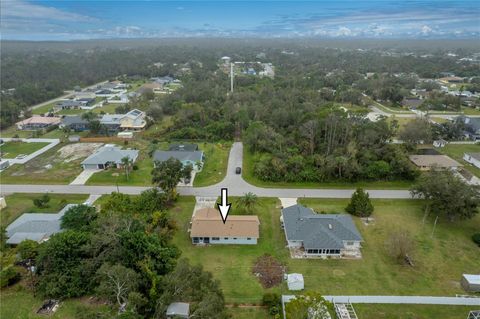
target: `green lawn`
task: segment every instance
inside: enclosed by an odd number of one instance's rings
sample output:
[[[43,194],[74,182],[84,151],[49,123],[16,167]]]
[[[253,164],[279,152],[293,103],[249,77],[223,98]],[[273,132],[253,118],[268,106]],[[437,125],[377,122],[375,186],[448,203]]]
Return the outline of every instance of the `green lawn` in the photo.
[[[93,113],[98,113],[96,114],[105,113],[112,114],[116,113],[115,110],[118,107],[122,105],[123,104],[115,104],[109,103],[111,104],[103,104],[105,105],[101,107],[97,107],[92,110]]]
[[[478,109],[477,109],[470,107],[462,107],[462,110],[465,115],[480,115],[480,110]]]
[[[14,193],[16,194],[7,195],[5,199],[7,204],[7,207],[1,211],[1,215],[0,226],[7,226],[17,218],[24,213],[29,213],[33,212],[38,213],[56,213],[62,209],[65,204],[74,203],[83,203],[88,197],[87,195],[71,194],[49,194],[50,198],[50,201],[47,208],[38,208],[34,206],[33,199],[41,197],[44,194],[22,194]]]
[[[214,144],[208,143],[204,143],[198,146],[202,151],[203,149],[206,159],[202,171],[196,175],[193,185],[197,187],[202,186],[207,186],[215,184],[223,180],[226,174],[228,159],[231,143],[218,143]]]
[[[9,127],[1,130],[0,133],[0,137],[12,137],[17,136],[21,138],[28,138],[32,137],[33,132],[31,131],[27,131],[17,130],[16,126],[14,125],[13,125]]]
[[[465,166],[463,167],[473,174],[480,178],[480,169],[467,162],[463,160],[463,155],[467,152],[472,153],[476,153],[480,152],[480,144],[448,144],[443,148],[437,149],[442,153],[447,155],[451,157],[459,162]]]
[[[311,182],[269,182],[263,181],[253,175],[253,169],[256,157],[244,147],[242,177],[251,184],[256,186],[268,188],[315,188],[319,189],[326,188],[349,189],[359,187],[367,189],[408,189],[412,186],[412,181],[368,181],[351,183],[353,182],[325,182],[321,183]]]
[[[4,171],[0,173],[0,179],[2,183],[9,184],[70,184],[82,170],[80,163],[92,152],[78,153],[74,153],[67,157],[58,151],[67,146],[72,147],[80,143],[74,144],[60,143],[60,144],[24,164],[17,164],[13,165]],[[52,165],[51,169],[46,165]]]
[[[366,304],[355,304],[354,307],[357,314],[360,319],[366,318],[385,319],[430,319],[434,318],[449,319],[466,319],[470,310],[478,310],[480,307],[470,306],[450,306],[428,305],[408,305]]]
[[[250,308],[234,307],[229,309],[229,313],[232,317],[232,319],[262,319],[273,318],[273,316],[269,315],[268,314],[266,310],[262,308]]]
[[[59,102],[57,101],[54,102],[43,106],[42,106],[32,110],[32,114],[35,115],[42,115],[51,111],[53,111],[53,107]]]
[[[15,286],[2,290],[0,296],[0,318],[23,319],[40,319],[44,318],[61,319],[73,319],[77,318],[81,315],[85,316],[85,311],[92,311],[92,316],[96,313],[102,313],[107,318],[112,318],[115,316],[110,309],[104,305],[96,305],[89,303],[88,298],[78,299],[71,299],[62,301],[57,311],[52,316],[39,315],[35,313],[43,303],[44,299],[38,297],[34,297],[32,292],[23,287],[20,283]]]
[[[17,155],[22,154],[28,155],[50,144],[46,142],[34,142],[30,143],[24,142],[17,142],[9,141],[11,142],[6,142],[0,146],[0,151],[2,155],[2,158],[15,158]]]
[[[265,291],[250,272],[255,259],[265,253],[269,253],[284,262],[289,272],[301,272],[305,279],[305,288],[325,294],[347,294],[452,295],[463,292],[458,283],[462,273],[476,272],[480,263],[479,248],[471,241],[470,236],[480,228],[480,215],[472,220],[451,224],[441,220],[437,226],[435,237],[431,237],[433,220],[429,219],[423,228],[421,223],[423,214],[422,203],[417,200],[374,200],[376,225],[366,226],[355,217],[355,222],[365,241],[362,251],[363,256],[362,260],[309,260],[291,259],[285,246],[284,234],[280,227],[280,202],[272,198],[262,198],[256,212],[261,222],[260,238],[258,244],[254,246],[229,245],[221,246],[196,247],[191,244],[187,231],[194,204],[194,197],[181,197],[177,205],[171,211],[178,224],[179,229],[173,241],[181,250],[183,256],[189,258],[192,262],[201,264],[220,281],[227,303],[259,303]],[[388,233],[400,224],[414,235],[417,250],[414,256],[415,268],[397,265],[386,252],[385,244]],[[317,210],[342,212],[348,200],[318,199],[303,199],[309,206]],[[280,293],[289,293],[284,284],[271,290]],[[230,198],[233,204],[232,213],[235,214],[235,198]]]

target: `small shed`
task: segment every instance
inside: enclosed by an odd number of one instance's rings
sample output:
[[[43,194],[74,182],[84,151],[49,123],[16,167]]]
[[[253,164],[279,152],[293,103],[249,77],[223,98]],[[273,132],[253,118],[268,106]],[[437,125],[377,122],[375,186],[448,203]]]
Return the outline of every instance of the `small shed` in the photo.
[[[120,132],[116,135],[120,138],[128,139],[132,139],[133,137],[133,132],[127,131],[125,132]]]
[[[287,274],[287,281],[288,289],[293,291],[298,290],[303,290],[304,288],[304,279],[302,274],[297,273]]]
[[[166,312],[166,317],[170,319],[171,318],[184,318],[188,319],[189,317],[189,303],[178,302],[174,302],[169,305]]]
[[[461,284],[464,290],[468,292],[480,292],[480,275],[468,274],[462,274]]]
[[[7,205],[6,201],[4,197],[0,197],[0,210],[6,208],[7,206]]]

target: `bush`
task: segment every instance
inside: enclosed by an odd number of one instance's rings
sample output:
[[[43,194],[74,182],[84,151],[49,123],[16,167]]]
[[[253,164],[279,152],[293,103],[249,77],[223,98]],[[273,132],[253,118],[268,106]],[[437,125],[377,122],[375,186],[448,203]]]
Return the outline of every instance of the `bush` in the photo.
[[[48,193],[45,193],[42,197],[33,199],[33,203],[36,207],[40,208],[44,208],[49,206],[47,205],[50,200],[50,195],[49,197]]]
[[[353,194],[349,203],[345,210],[349,213],[356,216],[362,217],[366,217],[370,216],[373,212],[374,208],[370,201],[368,193],[361,188],[357,188],[357,189]]]
[[[480,233],[475,233],[477,234],[472,235],[472,239],[474,243],[476,243],[480,248]]]
[[[133,165],[132,168],[133,171],[135,171],[139,169],[138,166],[139,165]]]
[[[280,296],[278,294],[274,293],[265,293],[263,296],[262,301],[262,305],[266,306],[270,315],[275,315],[279,313],[280,306],[281,302]]]
[[[0,272],[0,287],[4,287],[12,285],[19,281],[21,277],[20,273],[13,267],[15,266],[9,266],[5,268]]]

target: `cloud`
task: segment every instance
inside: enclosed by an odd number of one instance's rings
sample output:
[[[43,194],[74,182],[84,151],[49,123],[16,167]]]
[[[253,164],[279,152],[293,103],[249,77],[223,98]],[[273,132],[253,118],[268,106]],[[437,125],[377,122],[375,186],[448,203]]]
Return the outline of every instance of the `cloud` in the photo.
[[[90,17],[66,11],[63,11],[56,8],[44,6],[21,0],[5,0],[0,3],[1,12],[0,15],[2,19],[14,19],[37,20],[61,21],[82,22],[96,20]]]
[[[433,32],[432,28],[428,27],[430,26],[424,25],[423,27],[422,25],[421,32],[424,35],[428,35],[432,33]]]

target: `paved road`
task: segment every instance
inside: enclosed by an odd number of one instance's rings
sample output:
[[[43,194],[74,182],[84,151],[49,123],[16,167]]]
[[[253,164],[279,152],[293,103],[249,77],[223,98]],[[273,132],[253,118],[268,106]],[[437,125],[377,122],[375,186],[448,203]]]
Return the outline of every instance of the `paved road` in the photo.
[[[213,197],[220,196],[220,188],[228,188],[229,195],[234,196],[240,196],[248,192],[252,192],[261,197],[273,197],[296,198],[306,197],[311,198],[350,198],[354,190],[352,189],[296,189],[274,188],[263,188],[254,186],[246,182],[241,175],[235,174],[235,167],[242,167],[243,151],[243,144],[239,142],[235,142],[232,147],[229,158],[226,176],[224,180],[216,185],[204,187],[178,187],[177,190],[182,195],[188,195],[206,197]],[[0,193],[42,193],[47,192],[73,194],[92,194],[97,195],[104,194],[108,194],[117,190],[116,186],[54,185],[0,185]],[[396,199],[411,198],[411,193],[407,190],[369,190],[370,198],[389,198]],[[147,187],[121,186],[117,188],[122,193],[129,194],[138,194],[149,188]]]

